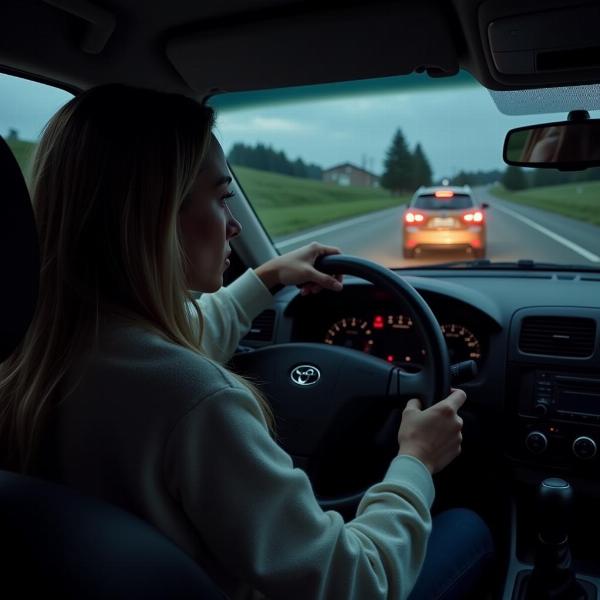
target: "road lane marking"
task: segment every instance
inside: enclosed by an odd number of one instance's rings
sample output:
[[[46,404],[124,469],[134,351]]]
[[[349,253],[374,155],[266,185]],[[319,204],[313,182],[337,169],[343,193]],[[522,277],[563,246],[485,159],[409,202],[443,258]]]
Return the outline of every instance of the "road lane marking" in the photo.
[[[569,240],[540,225],[531,219],[520,214],[508,208],[502,207],[495,203],[493,203],[493,207],[517,219],[575,252],[592,262],[600,262],[600,257]]]
[[[319,236],[336,230],[355,225],[359,223],[367,221],[373,218],[373,214],[371,213],[366,215],[345,221],[332,225],[316,229],[308,233],[289,238],[280,242],[276,242],[275,245],[278,248],[283,248],[298,242],[310,239],[315,239],[315,236]],[[378,211],[379,217],[383,213],[395,211],[406,205],[400,205],[391,209],[386,209],[383,211]]]

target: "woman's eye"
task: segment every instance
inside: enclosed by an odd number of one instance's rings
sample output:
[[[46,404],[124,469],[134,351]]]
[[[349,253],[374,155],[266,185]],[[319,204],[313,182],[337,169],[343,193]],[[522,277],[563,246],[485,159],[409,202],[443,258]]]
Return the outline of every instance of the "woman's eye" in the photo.
[[[235,192],[232,191],[221,197],[221,201],[223,205],[226,205],[228,200],[234,197],[235,196]]]

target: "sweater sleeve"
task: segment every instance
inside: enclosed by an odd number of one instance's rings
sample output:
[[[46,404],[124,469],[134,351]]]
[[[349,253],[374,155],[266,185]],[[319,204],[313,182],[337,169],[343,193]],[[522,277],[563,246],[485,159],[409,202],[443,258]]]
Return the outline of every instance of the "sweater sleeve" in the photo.
[[[272,304],[273,298],[268,289],[252,269],[248,269],[245,273],[229,285],[212,294],[204,294],[200,297],[199,304],[204,318],[201,343],[204,352],[212,359],[222,363],[227,362],[233,354],[241,338],[247,333],[254,318]]]
[[[309,599],[369,600],[406,598],[413,587],[423,562],[431,526],[430,508],[435,493],[431,476],[421,461],[405,455],[394,458],[383,480],[370,488],[361,501],[354,520],[345,524],[339,512],[321,510],[305,472],[294,467],[290,456],[277,445],[269,435],[258,403],[247,390],[227,387],[200,401],[175,427],[166,445],[165,474],[171,494],[183,504],[183,509],[205,543],[227,571],[269,597],[304,600]]]

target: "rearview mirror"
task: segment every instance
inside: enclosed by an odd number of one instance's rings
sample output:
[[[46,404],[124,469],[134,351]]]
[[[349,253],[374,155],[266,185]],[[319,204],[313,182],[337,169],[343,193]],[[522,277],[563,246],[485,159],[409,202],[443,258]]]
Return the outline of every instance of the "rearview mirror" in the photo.
[[[600,166],[600,119],[589,119],[582,121],[572,121],[560,122],[524,127],[511,130],[507,133],[504,145],[503,156],[505,162],[510,165],[544,168],[552,168],[562,170],[581,170],[595,166]]]

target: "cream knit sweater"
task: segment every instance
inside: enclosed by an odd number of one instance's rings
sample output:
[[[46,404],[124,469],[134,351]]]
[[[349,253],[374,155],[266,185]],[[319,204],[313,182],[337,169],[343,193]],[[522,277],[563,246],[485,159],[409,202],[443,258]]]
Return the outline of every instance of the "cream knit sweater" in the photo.
[[[57,435],[48,450],[52,478],[119,505],[149,521],[193,557],[231,598],[375,600],[407,598],[423,563],[431,525],[430,508],[434,494],[432,478],[420,460],[400,455],[392,461],[383,481],[372,486],[363,497],[354,520],[345,524],[340,514],[320,509],[304,471],[293,467],[291,458],[271,439],[256,399],[219,364],[229,359],[254,317],[271,304],[272,296],[251,269],[232,284],[213,294],[204,294],[200,301],[205,320],[202,345],[209,359],[171,343],[141,327],[115,320],[102,329],[98,347],[81,358],[71,382],[74,389],[58,407],[54,431]]]

